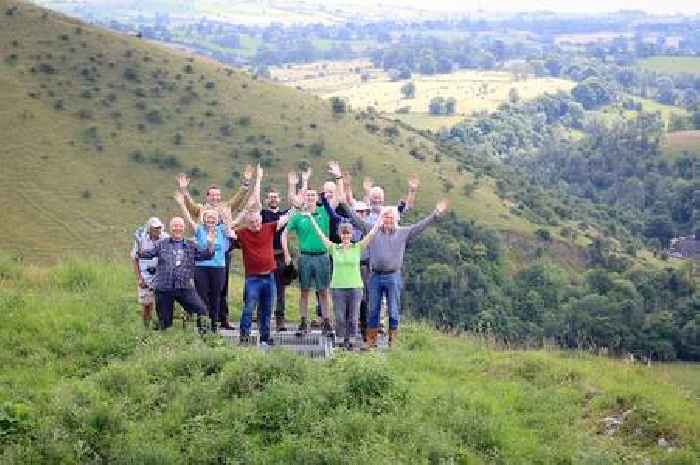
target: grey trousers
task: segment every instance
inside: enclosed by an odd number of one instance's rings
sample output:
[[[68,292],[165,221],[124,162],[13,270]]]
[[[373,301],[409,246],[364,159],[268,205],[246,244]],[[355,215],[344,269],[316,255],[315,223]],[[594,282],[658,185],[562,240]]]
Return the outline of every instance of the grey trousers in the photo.
[[[336,336],[346,339],[357,336],[358,332],[358,320],[360,305],[362,300],[363,292],[362,288],[354,289],[332,289],[333,304],[336,322],[335,327]]]

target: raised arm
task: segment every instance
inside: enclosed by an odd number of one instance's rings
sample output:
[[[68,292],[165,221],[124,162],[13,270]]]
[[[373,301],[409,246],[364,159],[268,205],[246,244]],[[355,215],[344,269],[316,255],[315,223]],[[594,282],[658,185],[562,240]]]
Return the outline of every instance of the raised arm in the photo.
[[[190,178],[184,173],[180,173],[177,177],[178,192],[182,193],[184,200],[184,206],[192,217],[199,218],[200,214],[202,210],[203,206],[193,201],[187,189],[190,182]]]
[[[299,183],[299,177],[296,172],[288,172],[288,197],[289,205],[299,208],[301,207],[302,201],[301,197],[297,191],[297,187]]]
[[[427,228],[431,224],[440,216],[444,214],[447,209],[448,203],[446,199],[443,199],[438,202],[434,211],[428,216],[422,220],[415,224],[409,227],[409,231],[408,233],[407,240],[410,240],[414,238]]]
[[[347,171],[343,173],[343,184],[345,191],[345,200],[351,208],[354,203],[354,199],[352,187],[352,175]],[[344,199],[338,199],[342,202]]]
[[[332,246],[333,244],[323,232],[313,217],[310,212],[304,212],[303,215],[308,216],[314,229],[326,248]]]
[[[253,190],[246,204],[246,210],[250,212],[260,211],[262,209],[262,205],[260,197],[261,191],[261,183],[263,175],[263,169],[259,163],[256,168],[256,174],[257,174]]]
[[[362,250],[367,247],[367,246],[376,234],[379,229],[381,225],[381,221],[377,220],[373,226],[358,243]],[[380,216],[381,219],[381,213]]]
[[[406,205],[404,210],[406,211],[414,208],[417,190],[419,186],[419,181],[418,176],[414,174],[409,176],[408,183],[408,189],[406,197]]]
[[[197,225],[191,216],[190,211],[187,207],[185,195],[181,191],[177,191],[174,196],[175,200],[179,205],[188,224],[192,227],[193,231],[195,230]]]
[[[243,177],[240,188],[228,202],[229,207],[232,213],[234,213],[240,209],[244,202],[249,191],[251,181],[253,174],[253,167],[250,165],[246,165],[244,169]]]
[[[301,195],[303,196],[306,192],[308,189],[308,183],[313,171],[310,165],[306,170],[302,172],[301,177],[302,182],[301,191]]]
[[[370,191],[374,184],[372,179],[368,177],[365,177],[363,181],[364,201],[369,204],[369,197]]]
[[[344,182],[342,171],[338,162],[337,161],[329,162],[329,173],[334,176],[336,185],[336,197],[339,202],[345,202],[346,198]]]

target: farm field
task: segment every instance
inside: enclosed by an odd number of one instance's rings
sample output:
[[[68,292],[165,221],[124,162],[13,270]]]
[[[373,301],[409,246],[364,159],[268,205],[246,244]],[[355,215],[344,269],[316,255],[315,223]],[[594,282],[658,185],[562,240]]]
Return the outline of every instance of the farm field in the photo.
[[[416,86],[416,97],[408,100],[402,97],[401,88],[408,80],[392,82],[386,71],[371,69],[369,61],[355,60],[333,64],[327,63],[317,63],[285,69],[278,68],[272,71],[272,77],[279,82],[294,86],[325,98],[338,97],[344,98],[354,109],[363,109],[371,106],[383,113],[394,113],[402,107],[409,107],[409,114],[396,114],[395,117],[420,129],[435,129],[452,124],[473,113],[493,111],[506,100],[511,89],[515,89],[522,100],[534,98],[546,92],[573,89],[574,83],[567,80],[551,78],[532,78],[517,80],[513,73],[501,71],[481,71],[461,70],[450,74],[430,75],[415,75],[412,80]],[[454,97],[457,101],[455,117],[433,116],[428,113],[429,101],[435,97]],[[368,75],[369,79],[363,83],[362,74]]]
[[[672,157],[679,156],[684,152],[688,152],[700,157],[700,130],[694,130],[690,131],[680,131],[667,134],[666,138],[662,146],[664,153]]]
[[[652,57],[639,61],[638,64],[641,68],[664,73],[688,73],[700,75],[700,57],[683,57],[660,56],[656,57]]]

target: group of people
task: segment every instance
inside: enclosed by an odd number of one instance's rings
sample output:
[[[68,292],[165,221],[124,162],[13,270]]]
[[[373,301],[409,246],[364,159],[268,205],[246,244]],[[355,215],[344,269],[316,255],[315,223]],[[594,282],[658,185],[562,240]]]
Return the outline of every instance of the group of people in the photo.
[[[145,327],[150,325],[154,308],[157,314],[157,328],[163,330],[172,325],[174,302],[178,302],[188,313],[195,315],[199,332],[229,329],[228,282],[232,249],[241,248],[245,277],[244,302],[239,325],[242,343],[250,337],[253,316],[256,310],[261,342],[270,343],[270,329],[273,307],[277,330],[286,330],[285,307],[285,289],[297,275],[299,283],[299,332],[306,332],[317,322],[326,335],[337,335],[349,349],[353,339],[361,334],[367,347],[375,346],[380,326],[382,300],[386,299],[389,319],[388,338],[390,346],[396,342],[400,317],[401,271],[406,244],[447,210],[447,201],[441,200],[430,215],[412,226],[399,226],[400,215],[413,207],[419,183],[415,176],[409,179],[407,196],[395,206],[384,206],[384,190],[367,178],[363,181],[364,199],[354,199],[349,175],[342,172],[338,162],[330,162],[328,171],[334,180],[325,182],[319,192],[310,188],[311,169],[288,175],[288,209],[282,209],[280,195],[274,188],[267,189],[265,209],[261,201],[262,168],[246,166],[240,188],[230,200],[223,202],[220,189],[213,185],[208,187],[204,204],[195,202],[188,191],[189,179],[185,174],[178,175],[175,199],[182,211],[182,217],[171,218],[167,234],[159,218],[151,218],[136,233],[131,255],[138,284],[138,295]],[[312,289],[316,294],[318,322],[309,321],[308,309]],[[295,235],[298,246],[298,259],[295,267],[288,243],[288,234]],[[184,239],[187,224],[193,229],[193,239]],[[331,303],[335,319],[331,318]]]

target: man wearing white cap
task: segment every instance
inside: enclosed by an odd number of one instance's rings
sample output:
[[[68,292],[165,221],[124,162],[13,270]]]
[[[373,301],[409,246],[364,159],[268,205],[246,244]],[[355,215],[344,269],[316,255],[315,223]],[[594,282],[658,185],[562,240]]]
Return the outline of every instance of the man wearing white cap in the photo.
[[[132,259],[134,271],[137,279],[138,301],[142,306],[142,316],[144,327],[149,328],[155,302],[154,292],[152,284],[158,262],[158,258],[147,259],[138,257],[139,250],[152,250],[157,242],[161,239],[169,237],[167,233],[163,232],[163,223],[156,217],[151,217],[144,226],[137,229],[134,235],[135,239],[133,247],[130,255]]]

